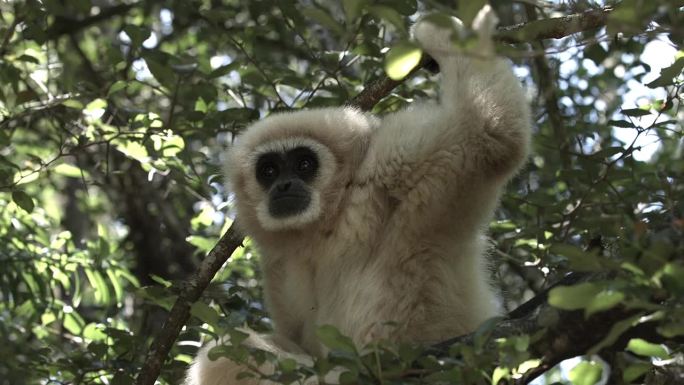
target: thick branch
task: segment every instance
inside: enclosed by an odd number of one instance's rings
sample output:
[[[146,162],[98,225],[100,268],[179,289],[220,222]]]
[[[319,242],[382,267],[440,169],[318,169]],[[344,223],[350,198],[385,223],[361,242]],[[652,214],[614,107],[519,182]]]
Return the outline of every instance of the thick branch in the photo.
[[[531,335],[543,330],[543,335],[534,338],[528,349],[533,358],[540,358],[541,362],[539,366],[530,370],[514,383],[520,385],[527,384],[564,360],[589,353],[613,354],[623,350],[630,338],[642,338],[652,342],[665,342],[663,337],[656,331],[656,322],[645,322],[626,327],[623,333],[610,342],[603,341],[618,322],[625,321],[639,314],[639,310],[619,306],[609,310],[597,313],[586,319],[582,310],[574,311],[567,311],[554,308],[548,304],[547,300],[549,291],[558,286],[570,286],[582,282],[601,280],[607,278],[606,274],[599,273],[593,274],[571,273],[536,296],[509,313],[507,317],[496,325],[491,332],[490,341],[500,338],[526,334]],[[475,337],[475,332],[444,341],[433,346],[430,352],[437,355],[444,355],[453,344],[473,344]],[[681,343],[681,338],[676,341]]]
[[[128,4],[122,4],[103,9],[98,14],[78,20],[60,17],[56,19],[54,23],[47,29],[47,35],[50,39],[54,39],[64,35],[71,34],[116,16],[124,15],[132,9],[144,3],[144,1]]]
[[[235,223],[234,223],[208,254],[193,277],[189,279],[181,290],[178,298],[172,308],[167,319],[148,352],[146,360],[137,377],[135,384],[140,385],[147,384],[152,385],[158,377],[164,362],[172,346],[189,318],[191,305],[198,300],[216,273],[237,248],[242,244],[243,237]]]
[[[500,28],[497,34],[497,40],[507,43],[518,43],[538,41],[549,39],[558,39],[566,37],[573,34],[598,28],[606,25],[609,15],[613,10],[612,6],[599,9],[591,10],[576,14],[568,15],[560,17],[536,20]]]

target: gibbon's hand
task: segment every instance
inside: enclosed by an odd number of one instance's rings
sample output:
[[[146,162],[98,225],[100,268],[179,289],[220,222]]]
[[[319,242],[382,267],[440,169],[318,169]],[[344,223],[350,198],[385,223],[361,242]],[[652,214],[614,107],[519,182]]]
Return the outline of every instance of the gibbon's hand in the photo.
[[[448,19],[449,26],[439,25],[430,19],[436,16],[425,16],[420,18],[412,28],[411,34],[428,54],[436,58],[448,55],[461,54],[474,58],[485,59],[495,57],[493,38],[499,20],[490,5],[485,5],[478,13],[472,23],[472,31],[477,35],[477,44],[470,46],[461,46],[456,43],[468,39],[468,32],[462,21],[454,16]]]

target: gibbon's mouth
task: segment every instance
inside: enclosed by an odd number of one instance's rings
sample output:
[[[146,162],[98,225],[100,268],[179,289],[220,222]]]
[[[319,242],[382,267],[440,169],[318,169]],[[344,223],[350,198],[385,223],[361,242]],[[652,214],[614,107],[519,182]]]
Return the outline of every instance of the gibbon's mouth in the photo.
[[[280,195],[271,199],[273,200],[272,201],[295,200],[308,200],[308,196],[303,194],[299,195],[300,194],[283,194],[285,195]]]
[[[271,198],[269,206],[269,213],[276,218],[283,218],[297,215],[303,213],[309,206],[312,198],[308,195],[302,194],[284,194]]]

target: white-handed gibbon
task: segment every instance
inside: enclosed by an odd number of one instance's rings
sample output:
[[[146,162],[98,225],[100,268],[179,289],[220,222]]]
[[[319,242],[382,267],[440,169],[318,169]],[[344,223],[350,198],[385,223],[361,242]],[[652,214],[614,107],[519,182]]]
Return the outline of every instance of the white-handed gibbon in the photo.
[[[476,17],[473,28],[479,33],[479,46],[475,55],[455,50],[450,38],[453,30],[422,21],[414,27],[414,36],[426,52],[438,62],[442,75],[440,100],[414,104],[409,108],[379,118],[350,107],[328,108],[274,114],[250,126],[231,150],[227,171],[242,229],[253,239],[261,253],[267,307],[274,323],[274,333],[266,336],[251,332],[246,344],[305,362],[326,353],[314,333],[320,325],[331,324],[361,347],[379,339],[430,344],[473,331],[483,320],[499,314],[498,300],[491,287],[485,260],[485,232],[503,188],[527,158],[531,131],[530,112],[522,89],[506,60],[495,57],[491,37],[497,19],[487,6]],[[208,345],[201,350],[188,373],[189,385],[217,385],[259,383],[256,379],[237,381],[235,375],[248,369],[227,359],[208,360]],[[456,19],[454,29],[463,28]]]

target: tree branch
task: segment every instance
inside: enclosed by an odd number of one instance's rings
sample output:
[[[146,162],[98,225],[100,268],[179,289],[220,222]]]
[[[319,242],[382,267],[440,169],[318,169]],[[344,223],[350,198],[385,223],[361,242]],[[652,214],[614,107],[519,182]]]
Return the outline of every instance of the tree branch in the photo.
[[[631,338],[642,338],[655,343],[665,342],[663,337],[656,331],[656,323],[646,317],[640,317],[647,312],[620,306],[598,313],[586,318],[583,310],[569,311],[554,308],[547,303],[548,292],[554,287],[573,285],[580,282],[599,280],[606,277],[601,274],[587,274],[571,273],[510,313],[491,330],[490,341],[500,338],[526,334],[530,335],[543,331],[543,335],[536,335],[528,348],[532,358],[541,358],[540,365],[526,372],[523,377],[515,381],[516,385],[527,384],[564,360],[589,353],[611,354],[621,351]],[[428,352],[437,355],[444,355],[453,344],[474,344],[475,332],[434,344]],[[609,339],[615,325],[620,322],[628,322],[623,333],[618,333]]]
[[[552,70],[546,57],[542,55],[536,55],[533,59],[534,67],[537,72],[538,93],[543,101],[549,123],[553,130],[557,142],[562,166],[566,169],[571,169],[571,160],[568,152],[570,140],[565,124],[565,119],[560,108],[560,104],[556,84],[556,75]],[[526,4],[525,8],[529,22],[529,24],[536,23],[544,24],[545,20],[537,20],[537,14],[536,10],[533,6]],[[543,41],[534,41],[531,46],[543,52],[545,49]],[[565,24],[572,26],[576,25],[576,22],[564,21]],[[607,14],[601,14],[604,22],[607,18]]]
[[[499,28],[497,34],[496,39],[505,43],[518,43],[538,41],[549,39],[559,39],[569,36],[573,34],[590,30],[605,26],[608,20],[609,14],[613,11],[613,7],[606,7],[587,11],[581,13],[552,18],[536,20],[505,27]]]
[[[199,270],[180,294],[160,332],[156,337],[136,380],[135,385],[153,385],[160,372],[162,365],[185,323],[189,319],[191,303],[197,300],[217,271],[242,242],[242,237],[234,224],[209,253],[207,257],[200,265]],[[533,41],[551,38],[561,38],[571,34],[605,25],[611,7],[579,14],[537,21],[499,29],[497,39],[503,42],[514,42]],[[384,76],[372,82],[347,104],[363,110],[369,110],[403,81],[395,81]],[[497,329],[501,332],[508,331],[508,335],[515,331],[519,333],[539,326],[539,319],[523,319],[505,320]],[[435,61],[426,56],[420,62],[411,72],[408,77]],[[548,357],[549,364],[564,355],[562,350]],[[577,321],[576,328],[588,325],[594,326],[590,323],[585,324],[575,316],[571,320]],[[576,329],[569,329],[563,334],[559,334],[559,338],[570,335]],[[467,336],[458,338],[470,338]]]
[[[242,245],[243,236],[234,222],[233,224],[217,243],[202,262],[194,276],[181,288],[180,293],[159,333],[156,337],[149,350],[145,361],[134,384],[141,385],[152,385],[158,377],[165,359],[172,346],[189,318],[191,305],[198,300],[216,273],[238,247]]]
[[[499,28],[495,37],[496,40],[505,43],[537,42],[546,39],[559,39],[580,32],[604,26],[613,7],[604,8],[566,16],[533,21]],[[372,82],[360,93],[347,104],[365,111],[372,109],[382,98],[386,96],[397,86],[403,82],[390,79],[385,75]],[[424,55],[420,62],[405,78],[409,78],[417,71],[424,67],[434,66],[434,60]]]
[[[145,1],[140,1],[134,3],[117,5],[103,9],[98,14],[88,17],[79,20],[61,17],[56,18],[54,23],[47,29],[46,33],[49,39],[54,39],[67,34],[72,34],[88,27],[116,16],[124,15],[132,9],[145,3]]]

